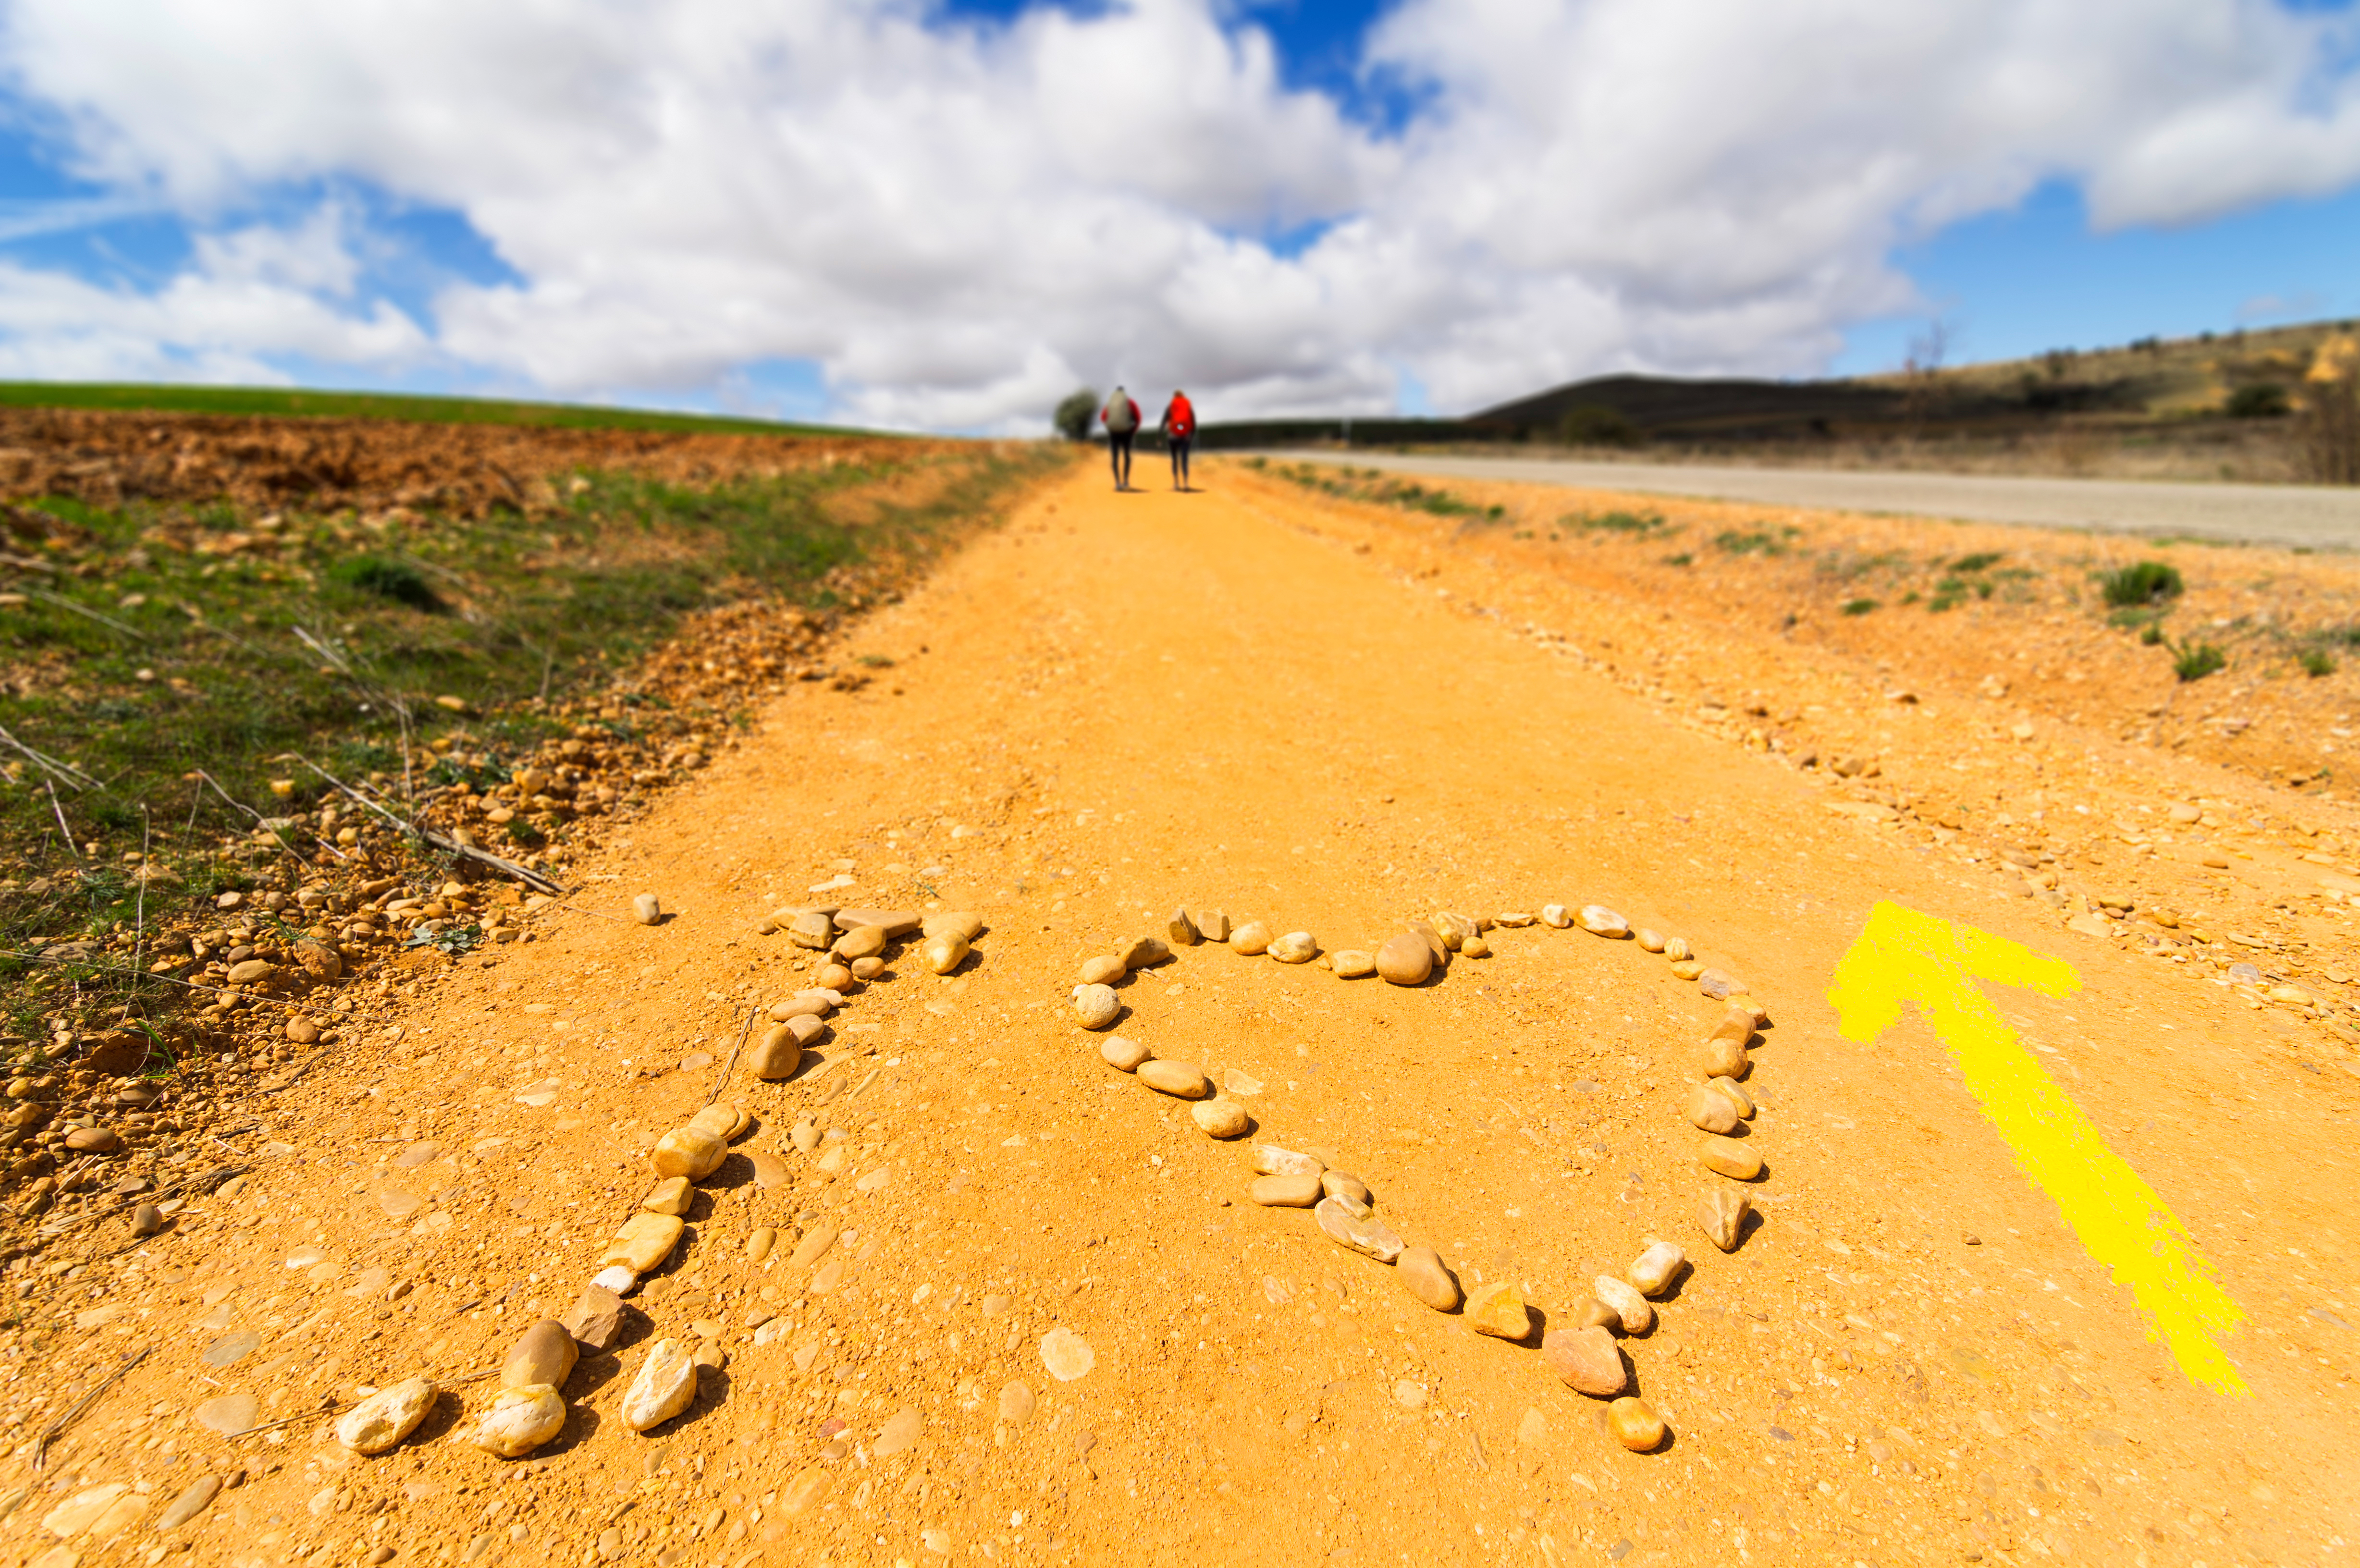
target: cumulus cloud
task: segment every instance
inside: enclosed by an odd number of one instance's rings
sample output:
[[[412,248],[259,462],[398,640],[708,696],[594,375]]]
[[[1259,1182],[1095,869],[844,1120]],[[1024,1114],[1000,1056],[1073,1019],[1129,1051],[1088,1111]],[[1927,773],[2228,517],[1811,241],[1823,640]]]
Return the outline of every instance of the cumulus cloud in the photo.
[[[350,246],[344,211],[329,203],[290,227],[249,224],[198,237],[189,265],[157,290],[93,282],[56,270],[0,262],[0,378],[190,380],[271,385],[292,381],[284,361],[385,370],[422,362],[435,352],[419,323],[382,301],[349,301],[361,267]]]
[[[1033,429],[1073,383],[1187,384],[1220,413],[1392,408],[1405,380],[1459,409],[1606,368],[1808,373],[1826,362],[1851,324],[1912,307],[1892,248],[2060,178],[2080,185],[2101,223],[2183,223],[2360,180],[2360,101],[2348,18],[2244,0],[1931,0],[1918,5],[1735,0],[1401,0],[1369,37],[1365,67],[1408,90],[1407,120],[1375,131],[1319,93],[1288,89],[1268,39],[1221,0],[1137,0],[1087,16],[1038,8],[1004,26],[952,21],[917,0],[12,0],[0,48],[17,96],[59,125],[82,178],[185,214],[201,234],[184,274],[146,293],[24,268],[0,274],[0,360],[26,373],[111,354],[255,375],[290,357],[378,368],[430,363],[566,395],[713,389],[751,365],[813,361],[844,417],[885,425]],[[341,180],[463,214],[513,276],[447,287],[410,316],[369,295],[363,221],[328,197],[309,221],[275,227],[229,222],[260,198]]]

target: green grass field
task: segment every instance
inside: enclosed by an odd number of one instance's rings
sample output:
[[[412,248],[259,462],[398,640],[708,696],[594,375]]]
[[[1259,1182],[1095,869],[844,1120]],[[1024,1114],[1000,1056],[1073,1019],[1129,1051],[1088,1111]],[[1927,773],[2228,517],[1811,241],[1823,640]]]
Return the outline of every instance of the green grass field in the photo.
[[[400,776],[407,744],[464,729],[497,782],[508,763],[571,727],[564,704],[608,684],[700,610],[761,599],[826,613],[844,604],[841,573],[924,561],[992,517],[1070,455],[1048,445],[941,447],[912,442],[902,455],[690,486],[589,470],[574,476],[559,513],[372,527],[349,513],[253,520],[226,506],[93,506],[57,497],[13,509],[0,539],[21,569],[0,586],[0,951],[61,936],[104,938],[139,914],[125,856],[138,850],[177,868],[199,899],[243,871],[212,855],[218,835],[252,825],[198,777],[266,814],[316,808],[325,786],[279,757],[309,755],[344,777]],[[22,967],[0,958],[0,1030],[28,1028],[47,993],[21,989]],[[612,734],[628,740],[666,704],[659,693],[628,698]],[[292,795],[273,796],[273,777],[298,779]],[[44,768],[25,748],[55,759],[72,773]]]
[[[805,435],[868,435],[875,433],[843,428],[583,405],[506,401],[466,397],[300,389],[171,385],[0,382],[0,407],[196,413],[217,415],[367,419],[414,422],[731,434]]]

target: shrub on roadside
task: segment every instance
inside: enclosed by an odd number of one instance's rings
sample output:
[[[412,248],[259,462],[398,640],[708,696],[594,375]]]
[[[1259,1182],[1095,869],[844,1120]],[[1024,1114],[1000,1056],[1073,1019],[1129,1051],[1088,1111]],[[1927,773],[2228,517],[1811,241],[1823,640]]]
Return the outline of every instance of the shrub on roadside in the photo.
[[[1666,528],[1666,519],[1659,514],[1649,512],[1643,513],[1617,510],[1601,514],[1569,514],[1560,519],[1559,527],[1579,529],[1647,535]]]
[[[2225,657],[2218,648],[2208,643],[2191,644],[2172,645],[2174,670],[2180,681],[2186,683],[2202,679],[2225,668]]]
[[[330,567],[326,574],[331,581],[351,589],[402,604],[422,612],[432,613],[442,609],[443,603],[421,572],[406,563],[367,554],[342,560]]]
[[[1557,433],[1565,443],[1577,446],[1607,446],[1631,448],[1643,444],[1646,437],[1638,425],[1620,410],[1601,405],[1586,405],[1570,409],[1560,421]]]
[[[2178,598],[2184,591],[2184,583],[2180,571],[2165,562],[2142,561],[2102,574],[2101,584],[2104,602],[2111,606],[2128,607],[2153,605]]]
[[[1759,554],[1774,556],[1785,553],[1787,541],[1798,534],[1800,530],[1789,526],[1782,528],[1775,534],[1765,528],[1748,530],[1728,529],[1716,534],[1713,541],[1718,548],[1732,554]]]

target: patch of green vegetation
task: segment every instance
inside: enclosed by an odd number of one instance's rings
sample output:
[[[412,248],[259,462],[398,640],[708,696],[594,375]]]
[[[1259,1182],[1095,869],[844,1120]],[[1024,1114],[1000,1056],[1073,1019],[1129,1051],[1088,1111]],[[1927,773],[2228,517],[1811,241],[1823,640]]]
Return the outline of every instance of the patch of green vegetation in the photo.
[[[327,569],[330,581],[348,588],[379,596],[427,613],[436,613],[445,606],[421,572],[407,563],[366,553],[338,561]]]
[[[1839,550],[1827,552],[1821,556],[1815,569],[1819,575],[1844,581],[1852,581],[1874,572],[1890,572],[1907,567],[1907,558],[1900,552],[1887,551],[1866,555],[1856,555]]]
[[[2286,388],[2278,385],[2263,383],[2238,387],[2225,401],[2223,410],[2233,419],[2260,419],[2282,417],[2291,412],[2291,403]]]
[[[1743,530],[1724,530],[1715,536],[1714,542],[1719,549],[1732,554],[1759,554],[1769,556],[1783,554],[1789,540],[1800,534],[1798,528],[1787,525],[1774,533],[1766,529]]]
[[[2180,597],[2184,591],[2182,576],[2177,569],[2164,562],[2142,561],[2102,574],[2099,580],[2105,604],[2117,607],[2153,606]]]
[[[1985,572],[2004,559],[2003,552],[1991,551],[1974,553],[1961,557],[1950,564],[1952,572],[1971,573]]]
[[[1665,558],[1663,563],[1674,567],[1685,568],[1693,565],[1693,556],[1686,551]]]
[[[1644,430],[1622,411],[1604,405],[1583,405],[1570,409],[1559,422],[1558,436],[1567,444],[1579,446],[1601,445],[1628,448],[1643,445],[1646,438]]]
[[[2227,661],[2220,648],[2209,643],[2187,644],[2169,645],[2173,655],[2173,667],[2179,681],[2184,683],[2201,680],[2225,668]]]
[[[433,948],[454,957],[463,956],[482,943],[483,934],[479,926],[470,923],[464,925],[452,925],[434,930],[421,928],[411,934],[403,944],[407,949]]]
[[[2299,661],[2306,675],[2315,679],[2333,674],[2339,666],[2334,657],[2322,648],[2312,648],[2302,652],[2299,657]]]
[[[1377,469],[1329,469],[1315,463],[1272,466],[1268,471],[1298,485],[1338,498],[1393,506],[1438,517],[1497,523],[1506,517],[1504,506],[1478,506],[1447,491],[1393,477]]]
[[[300,753],[346,779],[401,781],[401,758],[436,734],[464,724],[478,753],[513,757],[569,727],[552,711],[574,691],[595,690],[671,637],[687,613],[759,596],[828,612],[858,595],[858,572],[921,560],[1066,457],[1048,446],[958,451],[691,487],[613,474],[581,474],[557,515],[366,526],[350,515],[293,516],[266,533],[221,507],[199,512],[143,503],[109,510],[54,497],[18,510],[15,550],[49,569],[22,571],[0,606],[0,670],[14,690],[0,724],[54,768],[0,741],[0,871],[41,890],[0,894],[0,948],[37,934],[101,935],[133,920],[139,900],[125,855],[153,851],[191,884],[175,899],[237,874],[209,854],[220,835],[256,828],[199,777],[265,817],[318,805],[324,785],[303,768],[272,759]],[[479,788],[505,774],[497,763],[467,776]],[[520,815],[508,832],[527,844],[533,831]]]
[[[2160,621],[2149,620],[2140,633],[2139,640],[2143,646],[2152,647],[2160,645],[2166,639]]]
[[[1862,597],[1847,601],[1841,606],[1841,613],[1847,616],[1856,616],[1869,614],[1879,607],[1879,602],[1872,598]]]
[[[1629,534],[1641,537],[1649,537],[1666,530],[1668,526],[1665,517],[1655,513],[1616,510],[1599,514],[1568,514],[1559,519],[1559,527],[1585,531],[1599,531]]]
[[[0,382],[0,406],[258,416],[366,419],[410,422],[746,434],[857,433],[849,430],[722,416],[705,416],[600,407],[398,394],[180,385]]]

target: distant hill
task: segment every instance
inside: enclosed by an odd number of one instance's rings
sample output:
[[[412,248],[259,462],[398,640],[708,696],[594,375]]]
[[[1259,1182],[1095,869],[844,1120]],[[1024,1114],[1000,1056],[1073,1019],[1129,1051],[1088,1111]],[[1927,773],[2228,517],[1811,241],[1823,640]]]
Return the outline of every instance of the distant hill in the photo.
[[[1843,380],[1790,382],[1739,379],[1698,380],[1624,374],[1571,383],[1468,416],[1466,425],[1519,433],[1557,432],[1579,410],[1611,410],[1644,437],[1732,438],[1783,434],[1815,428],[1886,420],[1899,416],[1907,396],[1900,391]]]
[[[1303,444],[1393,445],[1541,441],[1579,445],[1747,445],[1900,434],[2005,438],[2060,428],[2095,428],[2127,435],[2147,428],[2180,432],[2212,420],[2246,424],[2287,410],[2321,342],[2356,324],[2325,321],[2251,332],[2240,331],[2085,350],[2062,347],[2034,357],[1857,377],[1789,381],[1616,374],[1570,383],[1454,419],[1296,419],[1206,424],[1201,443],[1219,447]]]

